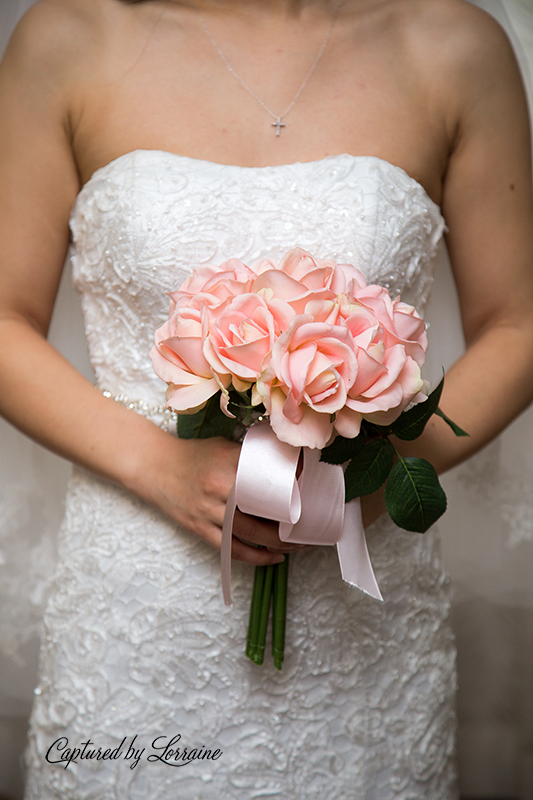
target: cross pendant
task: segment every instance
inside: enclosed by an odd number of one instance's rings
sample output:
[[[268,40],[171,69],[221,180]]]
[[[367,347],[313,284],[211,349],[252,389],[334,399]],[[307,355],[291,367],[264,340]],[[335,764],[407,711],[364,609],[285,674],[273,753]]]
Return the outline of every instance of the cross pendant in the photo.
[[[285,124],[281,122],[281,118],[277,116],[276,121],[277,122],[272,122],[271,125],[276,128],[276,136],[280,136],[280,132],[282,127],[286,127],[286,125]]]

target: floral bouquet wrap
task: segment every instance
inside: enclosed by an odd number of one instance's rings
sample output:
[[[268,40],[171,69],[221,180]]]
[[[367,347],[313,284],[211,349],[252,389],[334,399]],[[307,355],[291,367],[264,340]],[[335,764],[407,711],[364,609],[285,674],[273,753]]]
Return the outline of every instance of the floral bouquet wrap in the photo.
[[[354,266],[316,258],[298,247],[288,252],[278,264],[267,258],[248,266],[236,259],[199,268],[170,297],[169,320],[157,330],[151,355],[155,373],[167,383],[166,404],[178,413],[178,434],[185,438],[221,435],[243,440],[235,487],[228,501],[222,539],[222,580],[225,603],[231,603],[230,584],[231,532],[235,507],[246,513],[279,521],[282,541],[337,546],[343,579],[381,600],[368,555],[361,519],[359,497],[377,490],[387,480],[385,496],[388,513],[399,527],[423,532],[446,510],[446,499],[432,465],[421,459],[401,457],[389,436],[411,440],[419,436],[433,412],[442,415],[458,435],[465,434],[437,408],[443,382],[428,396],[428,384],[420,377],[427,347],[426,325],[413,308],[378,285],[370,285]],[[275,666],[282,668],[288,557],[282,564],[256,568],[246,654],[257,663],[262,663],[268,617],[273,594],[273,650]],[[304,466],[297,478],[298,462]]]

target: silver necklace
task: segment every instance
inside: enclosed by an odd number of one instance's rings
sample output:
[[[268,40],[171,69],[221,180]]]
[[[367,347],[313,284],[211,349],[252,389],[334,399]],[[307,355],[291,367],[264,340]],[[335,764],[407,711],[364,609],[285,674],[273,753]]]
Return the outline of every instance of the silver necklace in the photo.
[[[214,39],[200,9],[197,9],[201,19],[202,25],[207,37],[214,49],[221,59],[224,65],[230,73],[237,81],[267,112],[275,121],[270,124],[276,129],[276,136],[280,136],[281,129],[287,125],[281,120],[285,119],[297,102],[319,64],[324,53],[337,19],[339,13],[346,0],[341,0],[335,8],[330,25],[326,33],[320,49],[310,69],[292,101],[286,109],[281,115],[277,115],[268,108],[267,106],[239,75],[235,71]]]

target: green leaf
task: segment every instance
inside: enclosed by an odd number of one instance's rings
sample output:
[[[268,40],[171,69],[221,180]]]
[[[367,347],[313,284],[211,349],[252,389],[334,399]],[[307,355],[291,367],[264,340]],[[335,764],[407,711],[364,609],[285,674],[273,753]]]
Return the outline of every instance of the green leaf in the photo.
[[[232,435],[234,429],[237,423],[236,419],[230,418],[225,415],[220,408],[220,392],[218,392],[208,400],[206,406],[194,414],[188,415],[182,414],[178,415],[178,436],[183,439],[206,438],[217,436],[222,436],[229,439]]]
[[[375,491],[385,482],[392,468],[395,451],[391,443],[386,439],[379,438],[372,440],[366,444],[348,466],[345,472],[346,503],[357,497],[366,495]]]
[[[406,457],[399,460],[392,469],[385,491],[385,499],[387,510],[395,524],[406,530],[424,533],[445,512],[447,505],[446,495],[439,482],[437,474],[434,468],[430,463],[423,459],[411,457]]]
[[[417,404],[407,411],[403,412],[391,426],[391,432],[400,439],[407,440],[413,440],[419,437],[422,433],[430,417],[436,412],[442,391],[444,382],[444,377],[438,385],[430,394],[425,401]]]
[[[470,435],[466,432],[455,423],[439,408],[436,408],[435,414],[442,418],[451,428],[457,437],[469,436]]]
[[[366,440],[366,436],[361,432],[357,437],[350,439],[338,435],[332,443],[321,451],[321,461],[331,464],[342,464],[355,457],[360,450],[364,447]]]

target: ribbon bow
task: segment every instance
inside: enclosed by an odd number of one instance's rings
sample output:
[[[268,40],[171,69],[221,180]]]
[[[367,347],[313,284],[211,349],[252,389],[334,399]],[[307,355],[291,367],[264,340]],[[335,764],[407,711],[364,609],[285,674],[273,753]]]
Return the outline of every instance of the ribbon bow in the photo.
[[[222,534],[221,563],[223,596],[226,605],[231,605],[231,537],[236,506],[244,513],[279,521],[279,538],[285,542],[319,545],[337,545],[342,579],[377,599],[382,600],[370,560],[363,527],[359,497],[345,504],[343,467],[320,462],[320,450],[295,447],[278,440],[268,421],[252,426],[248,431],[242,445],[235,483],[227,502]],[[301,450],[303,453],[303,467],[300,477],[295,478]]]

